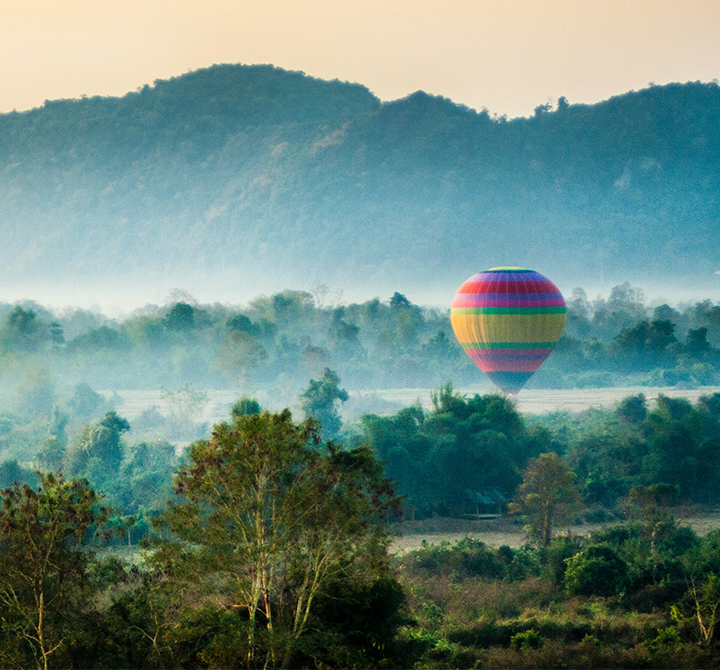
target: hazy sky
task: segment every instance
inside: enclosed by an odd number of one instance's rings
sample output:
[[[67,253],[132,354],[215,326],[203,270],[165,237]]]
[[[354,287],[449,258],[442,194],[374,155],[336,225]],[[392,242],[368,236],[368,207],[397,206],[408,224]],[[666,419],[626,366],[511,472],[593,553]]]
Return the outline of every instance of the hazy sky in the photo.
[[[143,84],[221,62],[268,63],[316,76],[363,83],[383,100],[396,99],[421,88],[478,109],[485,107],[495,114],[529,115],[535,106],[565,96],[572,102],[594,102],[632,89],[674,81],[710,81],[720,77],[720,0],[202,0],[0,0],[0,112],[39,106],[46,99],[87,95],[120,95]]]

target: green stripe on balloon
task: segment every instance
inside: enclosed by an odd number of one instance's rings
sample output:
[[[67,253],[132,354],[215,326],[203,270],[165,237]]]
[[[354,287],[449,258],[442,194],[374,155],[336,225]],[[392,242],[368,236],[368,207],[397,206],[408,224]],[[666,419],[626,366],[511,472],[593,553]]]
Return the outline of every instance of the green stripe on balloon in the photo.
[[[466,349],[536,349],[553,348],[557,342],[480,342],[464,343],[460,342],[461,346]]]

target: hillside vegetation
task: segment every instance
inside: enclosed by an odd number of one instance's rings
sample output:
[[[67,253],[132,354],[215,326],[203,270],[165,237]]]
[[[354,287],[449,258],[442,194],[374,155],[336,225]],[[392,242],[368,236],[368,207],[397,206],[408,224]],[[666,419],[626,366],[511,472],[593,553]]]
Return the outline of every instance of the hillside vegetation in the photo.
[[[667,284],[712,285],[720,223],[720,89],[717,84],[692,83],[655,86],[592,105],[573,105],[562,98],[555,109],[540,104],[533,117],[507,120],[419,92],[399,101],[382,103],[361,85],[319,80],[268,66],[219,65],[141,88],[123,97],[49,101],[38,110],[0,115],[0,261],[0,280],[12,285],[51,281],[60,287],[90,281],[139,284],[156,280],[186,285],[189,276],[196,285],[234,284],[248,291],[277,290],[289,285],[304,288],[318,280],[339,288],[392,285],[420,290],[453,289],[473,271],[505,262],[538,268],[560,283],[588,286],[605,279],[656,279]]]
[[[627,397],[612,410],[584,413],[576,422],[565,417],[522,417],[505,397],[491,395],[462,398],[447,386],[434,393],[432,412],[410,407],[391,417],[366,416],[362,434],[344,443],[323,440],[329,424],[311,417],[296,425],[289,410],[270,414],[248,397],[234,404],[228,418],[178,456],[165,441],[129,444],[124,435],[135,430],[113,411],[87,424],[69,444],[62,408],[55,409],[53,431],[37,457],[39,470],[35,475],[9,460],[0,466],[0,658],[3,667],[74,668],[552,668],[701,668],[718,666],[717,612],[720,605],[720,535],[717,530],[702,538],[672,517],[677,501],[717,503],[720,438],[720,393],[702,397],[696,404],[660,396],[651,407],[642,395]],[[401,514],[462,513],[466,508],[522,514],[528,541],[524,546],[491,548],[469,537],[454,545],[427,546],[401,556],[390,555],[391,525]],[[584,536],[558,533],[573,517],[623,521]],[[92,392],[85,391],[69,403],[75,420]],[[321,385],[337,392],[337,379],[328,375]],[[303,397],[309,400],[317,389],[311,384]]]

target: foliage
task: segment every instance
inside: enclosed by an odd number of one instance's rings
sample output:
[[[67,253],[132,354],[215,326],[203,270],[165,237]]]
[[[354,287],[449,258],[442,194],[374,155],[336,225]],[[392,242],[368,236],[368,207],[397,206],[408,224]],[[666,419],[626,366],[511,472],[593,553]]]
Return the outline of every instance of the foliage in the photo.
[[[129,423],[112,410],[100,421],[86,425],[69,457],[69,467],[71,475],[83,475],[91,477],[97,484],[111,481],[118,473],[124,457],[124,446],[121,438],[122,434],[130,429]]]
[[[260,404],[254,399],[244,396],[234,404],[231,410],[231,415],[234,419],[243,416],[255,414],[259,414],[261,410]]]
[[[2,491],[2,505],[0,516],[0,605],[2,611],[2,642],[0,646],[0,657],[4,666],[26,667],[31,662],[46,670],[57,656],[63,658],[91,609],[92,586],[87,578],[89,556],[82,549],[83,542],[91,529],[102,525],[107,518],[107,510],[101,506],[101,498],[82,480],[65,480],[61,477],[40,474],[40,487],[36,490],[26,485],[15,485]]]
[[[470,577],[494,579],[502,578],[513,559],[515,553],[507,547],[508,552],[500,554],[487,548],[483,542],[467,538],[453,545],[446,543],[438,545],[429,545],[425,541],[422,548],[413,552],[404,562],[404,568],[410,573],[421,571],[432,574],[449,576],[457,582]]]
[[[544,641],[542,637],[535,629],[531,628],[526,631],[517,633],[511,637],[511,644],[513,648],[520,650],[525,648],[536,649],[542,646]]]
[[[302,646],[312,614],[313,603],[331,581],[341,578],[372,582],[383,574],[384,555],[388,541],[385,525],[398,504],[380,467],[366,447],[344,452],[331,443],[319,444],[318,424],[310,419],[296,427],[288,410],[278,414],[261,413],[236,417],[233,425],[219,424],[209,441],[196,442],[190,450],[188,463],[177,472],[176,491],[182,498],[157,520],[158,528],[167,528],[179,540],[162,542],[152,560],[166,571],[194,581],[201,580],[226,594],[228,612],[238,612],[243,618],[244,642],[237,642],[249,665],[264,663],[285,667]]]
[[[510,505],[511,512],[526,514],[530,521],[526,528],[531,538],[540,545],[546,547],[550,544],[554,527],[561,521],[570,519],[581,510],[583,506],[576,485],[576,476],[560,459],[556,453],[541,454],[535,459],[531,459],[523,473],[523,481],[518,490],[515,502]]]
[[[150,305],[118,322],[80,309],[55,314],[36,304],[0,305],[0,331],[21,328],[15,312],[32,313],[32,333],[65,331],[68,341],[38,340],[37,347],[9,334],[0,350],[0,384],[16,387],[7,408],[15,413],[48,414],[60,400],[58,384],[74,387],[76,396],[68,401],[68,409],[86,422],[111,409],[110,402],[90,395],[87,388],[152,388],[183,389],[189,382],[195,389],[241,387],[244,393],[271,392],[287,405],[306,389],[309,378],[319,381],[326,367],[336,372],[348,389],[387,388],[434,388],[451,378],[455,385],[483,383],[483,377],[455,340],[447,311],[415,305],[405,296],[332,307],[315,303],[312,295],[303,291],[285,291],[256,299],[242,307],[174,303],[171,307]],[[615,287],[609,299],[599,298],[591,303],[579,288],[569,300],[567,333],[529,384],[536,387],[586,387],[624,384],[673,385],[685,388],[715,383],[720,362],[720,309],[708,300],[674,310],[667,305],[654,309],[638,301],[637,291],[628,284]],[[187,320],[174,322],[183,309]]]
[[[547,444],[548,434],[542,430],[528,429],[511,401],[497,394],[465,398],[456,393],[450,384],[446,384],[433,394],[434,409],[427,413],[418,406],[405,408],[393,416],[365,415],[361,421],[358,442],[368,442],[386,464],[388,475],[400,484],[400,491],[408,496],[405,507],[411,515],[426,516],[433,513],[452,515],[478,511],[480,503],[484,511],[499,512],[519,482],[518,471],[526,465],[528,457],[537,455]]]
[[[700,539],[699,545],[685,547],[682,560],[693,563],[697,600],[692,596],[692,582],[680,578],[681,587],[668,598],[648,610],[636,608],[649,589],[666,589],[673,578],[655,558],[650,560],[634,540],[634,529],[615,525],[597,536],[577,539],[567,562],[566,588],[558,589],[550,565],[555,559],[549,550],[562,541],[563,549],[573,546],[567,537],[558,539],[547,549],[531,549],[541,564],[540,572],[508,585],[507,577],[451,573],[447,568],[451,558],[473,547],[472,541],[423,548],[398,557],[397,562],[416,625],[405,630],[407,640],[417,645],[405,653],[414,653],[416,667],[638,667],[713,667],[717,652],[716,643],[705,640],[695,612],[699,601],[702,625],[709,631],[716,602],[712,582],[716,577],[703,572],[712,568],[697,556],[699,546],[706,558],[712,554],[717,558],[717,538]],[[504,548],[487,551],[505,562],[510,554],[522,551]],[[419,570],[416,565],[427,556],[430,549],[434,560]],[[672,558],[665,548],[657,549],[664,561]],[[654,564],[642,579],[639,573]]]
[[[591,546],[567,560],[568,565],[565,575],[565,586],[571,593],[590,596],[611,596],[616,594],[624,588],[628,575],[628,569],[624,562],[611,547],[599,544]]]
[[[170,414],[168,418],[168,430],[170,439],[185,439],[197,437],[197,433],[204,434],[206,426],[200,424],[200,431],[197,425],[202,418],[208,402],[207,393],[195,389],[192,383],[188,382],[177,390],[163,390],[163,398],[168,406]]]
[[[0,659],[7,666],[114,667],[318,667],[711,667],[716,661],[720,537],[716,531],[702,538],[673,520],[677,484],[629,482],[623,507],[630,515],[626,523],[582,536],[560,535],[547,545],[495,548],[469,538],[455,544],[424,545],[418,550],[388,558],[388,522],[400,506],[378,460],[356,437],[348,448],[320,441],[317,423],[310,419],[296,426],[289,413],[261,413],[258,402],[245,397],[232,408],[233,423],[216,426],[211,439],[195,443],[183,461],[168,442],[124,444],[121,418],[110,414],[84,431],[114,434],[122,454],[119,471],[105,482],[114,505],[113,519],[86,483],[39,474],[40,491],[17,485],[3,491],[0,555],[3,561],[2,594],[20,594],[13,608],[1,603]],[[711,439],[718,431],[715,395],[696,402],[636,402],[637,395],[612,410],[531,419],[518,415],[512,404],[497,396],[463,398],[446,385],[434,392],[431,412],[414,407],[380,419],[396,429],[411,420],[426,439],[466,439],[473,429],[494,427],[537,449],[541,439],[556,446],[559,453],[526,458],[526,482],[572,485],[582,483],[568,476],[570,465],[583,471],[579,446],[591,438],[600,460],[618,458],[617,451],[652,444],[656,436],[687,428],[695,440]],[[59,533],[43,601],[43,641],[39,646],[37,601],[20,577],[34,562],[18,558],[26,550],[21,534],[50,539],[52,526],[43,510],[64,510],[66,542]],[[126,531],[120,541],[93,537],[97,525]],[[148,533],[155,550],[141,557],[131,545]],[[550,460],[549,477],[536,479],[530,469]],[[56,439],[62,440],[65,422],[59,411],[53,420]],[[110,542],[99,560],[88,549]],[[7,418],[0,430],[15,431],[16,420]],[[23,476],[28,472],[17,464],[7,470]],[[598,494],[586,480],[582,495]]]
[[[94,418],[96,413],[104,408],[108,404],[104,396],[96,392],[89,384],[83,382],[75,385],[74,394],[67,404],[69,410],[79,419],[86,422]]]
[[[341,422],[337,412],[336,401],[345,402],[349,397],[347,391],[339,387],[340,379],[334,371],[326,368],[321,379],[317,381],[311,379],[308,388],[301,394],[302,408],[306,415],[315,419],[320,423],[324,436],[329,439],[337,437],[341,426]]]

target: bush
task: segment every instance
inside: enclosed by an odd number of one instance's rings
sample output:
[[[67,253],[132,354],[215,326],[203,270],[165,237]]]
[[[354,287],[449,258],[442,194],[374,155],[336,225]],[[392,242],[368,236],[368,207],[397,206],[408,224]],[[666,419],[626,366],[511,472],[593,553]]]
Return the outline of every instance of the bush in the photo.
[[[575,537],[561,536],[552,541],[550,545],[543,551],[543,559],[542,576],[557,585],[562,584],[568,565],[567,560],[576,555],[581,549],[584,543],[582,538]]]
[[[628,575],[628,569],[625,563],[609,545],[593,545],[567,560],[567,568],[564,579],[566,588],[569,592],[577,595],[598,596],[608,597],[616,594],[625,587]]]
[[[511,645],[515,650],[530,649],[537,649],[541,647],[543,643],[543,638],[536,630],[532,628],[526,631],[518,633],[512,636],[511,641]]]
[[[466,538],[451,547],[447,542],[440,545],[428,545],[424,544],[422,548],[411,553],[405,561],[405,565],[411,570],[419,568],[433,575],[452,576],[453,580],[457,581],[470,577],[481,577],[495,579],[501,579],[505,573],[507,556],[503,553],[502,557],[495,551],[486,547],[484,543],[470,538]]]

